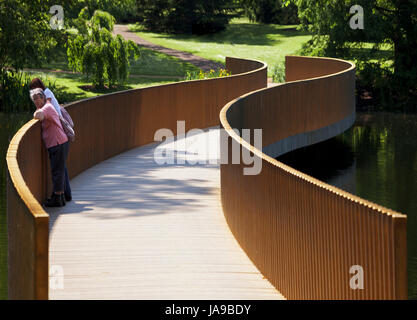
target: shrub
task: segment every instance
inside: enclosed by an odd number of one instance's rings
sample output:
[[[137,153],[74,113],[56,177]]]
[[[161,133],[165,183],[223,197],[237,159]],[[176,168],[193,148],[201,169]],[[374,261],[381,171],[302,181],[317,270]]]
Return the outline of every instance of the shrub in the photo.
[[[87,7],[88,16],[92,16],[96,10],[99,10],[107,12],[113,16],[118,22],[130,22],[135,20],[136,16],[136,0],[78,0],[73,6],[69,5],[66,11],[67,15],[70,19],[72,18],[76,18],[81,9]]]
[[[30,112],[35,110],[35,107],[30,98],[29,91],[30,91],[29,86],[32,77],[24,72],[17,72],[10,70],[3,70],[0,75],[0,112],[4,112],[8,113],[15,112]],[[58,88],[54,82],[46,78],[41,79],[45,86],[52,90],[57,99],[60,103],[67,101],[67,94],[63,90]]]
[[[417,91],[416,87],[417,77],[417,29],[416,25],[417,7],[414,1],[389,1],[347,0],[333,0],[327,6],[327,1],[305,0],[297,0],[299,14],[303,29],[312,31],[314,37],[305,44],[302,54],[321,55],[329,57],[335,57],[354,61],[358,66],[357,70],[359,89],[364,90],[371,96],[373,105],[381,105],[386,110],[406,112],[410,111],[417,112]],[[362,6],[365,16],[365,29],[353,29],[349,27],[350,22],[354,15],[350,14],[349,8],[354,5]]]
[[[230,14],[233,8],[233,0],[179,0],[175,1],[169,0],[137,0],[138,16],[145,28],[152,31],[172,33],[195,34],[200,34],[213,33],[224,30],[229,21],[232,17]]]
[[[187,72],[187,75],[186,80],[199,80],[212,78],[216,78],[230,76],[231,74],[230,72],[225,69],[213,70],[212,68],[211,70],[207,72],[203,72],[203,70],[192,72]]]
[[[272,69],[272,74],[273,82],[278,83],[284,83],[285,81],[285,64],[283,63],[277,63],[279,64],[275,64]]]
[[[113,31],[113,28],[116,20],[112,15],[107,12],[99,10],[96,10],[93,15],[90,21],[93,28],[98,28],[96,29],[104,28],[108,30],[109,31]]]
[[[108,28],[113,29],[114,19],[110,14],[100,11],[96,11],[90,20],[85,20],[85,11],[81,11],[78,20],[79,29],[79,34],[68,40],[67,51],[69,65],[72,70],[80,72],[86,75],[88,79],[92,78],[93,84],[99,87],[104,87],[104,83],[107,82],[109,86],[119,83],[123,83],[127,80],[130,63],[129,61],[132,57],[136,60],[139,56],[139,48],[131,41],[126,41],[119,35],[113,36]]]
[[[241,5],[243,8],[245,13],[251,21],[254,21],[267,24],[272,23],[285,25],[290,24],[297,24],[299,23],[297,6],[293,3],[291,3],[287,6],[283,6],[283,1],[279,0],[241,0]]]
[[[0,77],[1,77],[0,89],[0,112],[23,112],[31,110],[31,101],[29,95],[29,86],[30,80],[29,76],[21,72],[17,72],[6,70],[2,70]]]

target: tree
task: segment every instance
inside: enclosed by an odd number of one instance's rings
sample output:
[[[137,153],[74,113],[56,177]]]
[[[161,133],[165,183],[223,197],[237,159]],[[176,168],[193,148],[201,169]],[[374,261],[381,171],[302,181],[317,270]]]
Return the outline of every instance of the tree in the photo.
[[[87,8],[87,13],[91,18],[96,10],[101,10],[109,13],[115,17],[116,21],[120,22],[127,21],[131,21],[135,18],[136,4],[136,0],[67,0],[65,1],[61,1],[66,13],[66,16],[71,19],[76,19],[79,13],[83,8]]]
[[[51,18],[49,11],[53,1],[38,1],[34,2],[28,1],[10,0],[0,1],[0,70],[3,70],[6,66],[19,70],[26,66],[40,66],[53,51],[52,50],[61,39],[63,32],[59,30],[53,30],[49,24]]]
[[[262,23],[291,24],[298,24],[299,22],[297,14],[297,9],[296,4],[292,3],[287,6],[284,6],[282,0],[240,0],[240,5],[244,10],[245,14],[250,20]]]
[[[416,104],[417,100],[417,63],[417,4],[417,0],[296,0],[302,25],[314,33],[313,37],[306,47],[306,53],[354,59],[358,65],[360,80],[373,87],[374,92],[389,105],[394,105],[403,110],[413,108],[417,110]],[[364,11],[364,29],[351,29],[349,23],[352,16],[349,9],[354,5],[360,5]],[[391,46],[392,50],[387,50],[386,46]]]
[[[230,14],[234,7],[233,0],[137,0],[138,16],[145,27],[149,30],[158,32],[194,34],[214,33],[219,31],[224,30],[229,21],[232,17]]]
[[[131,41],[126,41],[119,35],[113,36],[111,32],[115,21],[114,17],[107,13],[97,9],[89,21],[87,20],[88,14],[88,9],[84,8],[80,13],[76,23],[79,33],[78,35],[68,40],[68,47],[67,51],[69,66],[74,70],[85,74],[89,77],[92,76],[93,84],[99,87],[104,87],[104,83],[107,81],[109,86],[119,83],[123,83],[128,78],[129,58],[133,56],[136,60],[139,55],[139,48]]]

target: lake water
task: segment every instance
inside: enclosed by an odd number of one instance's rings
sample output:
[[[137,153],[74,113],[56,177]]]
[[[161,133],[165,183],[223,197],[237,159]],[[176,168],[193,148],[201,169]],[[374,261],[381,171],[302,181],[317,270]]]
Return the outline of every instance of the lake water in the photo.
[[[417,115],[404,115],[385,113],[363,114],[359,113],[354,127],[338,137],[311,147],[300,149],[277,159],[295,167],[317,178],[340,187],[361,197],[408,215],[408,222],[407,226],[409,295],[409,299],[417,299]],[[9,141],[17,130],[31,118],[31,114],[0,114],[0,273],[0,299],[7,299],[7,244],[6,221],[6,198],[5,193],[6,173],[5,158]],[[307,163],[302,159],[308,159]]]
[[[277,159],[321,180],[371,201],[407,215],[407,236],[408,258],[409,299],[417,299],[417,115],[407,115],[388,113],[374,113],[370,114],[358,113],[355,125],[345,133],[335,138],[316,145],[294,151]]]

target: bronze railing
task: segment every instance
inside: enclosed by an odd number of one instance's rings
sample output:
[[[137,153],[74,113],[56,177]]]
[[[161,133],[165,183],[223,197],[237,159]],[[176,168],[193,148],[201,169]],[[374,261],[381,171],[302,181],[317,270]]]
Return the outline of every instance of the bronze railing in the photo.
[[[243,165],[221,164],[222,202],[226,218],[235,237],[260,270],[286,297],[300,299],[345,298],[360,299],[371,298],[402,299],[407,297],[406,250],[406,217],[325,184],[284,165],[251,146],[230,130],[234,128],[262,128],[264,152],[275,156],[309,143],[318,142],[346,129],[352,122],[354,111],[354,66],[341,60],[287,57],[287,81],[295,81],[266,90],[266,65],[255,61],[227,58],[226,66],[234,75],[226,78],[192,81],[121,92],[76,102],[67,107],[76,124],[77,140],[71,144],[68,166],[71,177],[106,159],[132,148],[153,142],[156,129],[167,128],[176,133],[176,120],[185,120],[186,129],[209,127],[218,124],[219,111],[229,101],[249,92],[254,92],[228,104],[221,112],[221,123],[230,135],[230,142],[251,150],[262,162],[262,172],[255,176],[242,175]],[[39,203],[49,194],[51,188],[46,151],[41,140],[40,123],[31,119],[15,136],[10,144],[7,156],[8,176],[7,186],[9,245],[9,299],[48,299],[48,251],[49,217]],[[352,290],[349,286],[351,275],[348,270],[354,264],[364,268],[364,290]]]
[[[244,59],[226,58],[226,67],[232,72],[232,76],[221,78],[189,81],[120,92],[80,101],[70,104],[67,108],[76,125],[76,141],[71,144],[67,166],[71,178],[99,162],[125,151],[154,141],[154,133],[161,128],[167,128],[176,133],[177,120],[185,120],[186,130],[194,128],[203,128],[218,125],[218,116],[221,109],[226,103],[245,93],[265,87],[267,83],[267,66],[263,63]],[[19,130],[10,143],[7,155],[8,178],[7,189],[8,247],[8,295],[10,299],[48,299],[48,251],[49,217],[40,204],[51,191],[51,182],[46,151],[42,145],[40,121],[31,120]]]
[[[256,175],[245,175],[241,152],[239,164],[221,162],[221,195],[223,210],[231,231],[249,257],[269,281],[288,299],[407,299],[406,216],[370,202],[331,186],[300,172],[274,159],[277,155],[330,138],[347,129],[354,122],[355,108],[355,66],[348,62],[335,59],[299,57],[286,57],[286,83],[274,87],[257,90],[227,104],[222,110],[220,116],[221,125],[227,133],[229,146],[227,157],[231,160],[231,152],[235,147],[249,150],[262,164],[262,171]],[[262,129],[262,142],[263,150],[259,150],[241,137],[242,129]]]

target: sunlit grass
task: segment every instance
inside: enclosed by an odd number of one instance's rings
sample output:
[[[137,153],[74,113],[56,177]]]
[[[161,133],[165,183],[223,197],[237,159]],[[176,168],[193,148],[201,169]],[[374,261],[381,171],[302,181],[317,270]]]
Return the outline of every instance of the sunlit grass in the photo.
[[[176,80],[168,78],[158,78],[158,79],[147,77],[139,77],[131,76],[124,85],[118,86],[118,89],[101,92],[94,92],[82,89],[81,87],[92,84],[91,82],[86,80],[81,74],[60,73],[46,72],[31,72],[25,71],[32,77],[40,77],[56,83],[54,84],[62,91],[64,91],[68,101],[60,101],[61,103],[70,102],[82,99],[96,96],[116,91],[141,88],[156,85],[160,85],[168,83],[175,82]]]
[[[189,72],[198,71],[198,68],[191,64],[183,61],[175,57],[141,47],[140,49],[141,55],[137,61],[131,60],[130,65],[130,73],[138,75],[154,75],[170,77],[186,77],[188,71]],[[49,69],[65,71],[70,71],[70,67],[68,65],[68,61],[65,48],[57,48],[56,57],[54,57],[52,61],[45,63],[42,67],[46,69]]]
[[[386,67],[390,68],[393,64],[393,52],[394,50],[392,45],[387,43],[379,44],[376,50],[374,48],[375,44],[367,42],[351,42],[345,44],[350,47],[349,54],[345,59],[352,60],[359,59],[365,57],[367,62],[376,63],[380,64],[382,67]]]
[[[188,52],[198,56],[218,62],[224,63],[227,56],[260,60],[266,62],[269,67],[269,72],[271,75],[271,67],[276,64],[284,61],[286,55],[297,54],[301,48],[303,44],[311,38],[311,34],[297,30],[297,26],[268,25],[252,23],[246,18],[239,18],[231,21],[226,30],[215,34],[207,35],[179,35],[154,33],[145,31],[141,25],[137,24],[132,24],[128,26],[139,36],[153,43],[166,47]]]

